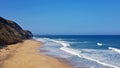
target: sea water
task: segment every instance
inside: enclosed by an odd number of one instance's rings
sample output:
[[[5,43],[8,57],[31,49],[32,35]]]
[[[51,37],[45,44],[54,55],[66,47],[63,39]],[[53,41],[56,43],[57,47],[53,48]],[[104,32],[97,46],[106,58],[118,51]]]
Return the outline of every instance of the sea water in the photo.
[[[40,35],[36,35],[34,38],[35,40],[40,41],[42,42],[44,46],[41,47],[40,50],[44,50],[43,53],[47,55],[53,56],[59,58],[63,58],[69,60],[72,65],[76,67],[74,68],[120,68],[120,36],[118,35],[46,35],[42,36]]]

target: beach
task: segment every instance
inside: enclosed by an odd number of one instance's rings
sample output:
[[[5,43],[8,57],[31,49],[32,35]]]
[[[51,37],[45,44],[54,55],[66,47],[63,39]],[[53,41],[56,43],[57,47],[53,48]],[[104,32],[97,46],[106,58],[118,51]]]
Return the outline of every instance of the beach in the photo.
[[[0,50],[0,68],[73,68],[73,67],[69,65],[64,63],[65,62],[60,62],[58,59],[48,56],[45,55],[41,53],[42,52],[38,49],[42,44],[42,43],[32,40],[26,40],[24,41],[16,44],[10,45],[9,45],[1,49]]]

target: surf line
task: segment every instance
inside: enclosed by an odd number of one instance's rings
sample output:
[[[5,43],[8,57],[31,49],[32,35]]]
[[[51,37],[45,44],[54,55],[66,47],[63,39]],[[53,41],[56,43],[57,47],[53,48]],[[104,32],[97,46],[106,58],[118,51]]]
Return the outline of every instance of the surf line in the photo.
[[[73,55],[77,55],[78,57],[87,59],[95,62],[101,64],[105,66],[116,68],[120,68],[120,67],[114,66],[116,65],[112,65],[105,63],[101,62],[101,61],[90,58],[79,54],[81,54],[81,51],[75,50],[67,47],[71,45],[70,44],[64,41],[59,41],[51,39],[45,39],[56,43],[63,45],[63,47],[59,48],[62,50]],[[100,43],[100,45],[101,45],[101,44]]]

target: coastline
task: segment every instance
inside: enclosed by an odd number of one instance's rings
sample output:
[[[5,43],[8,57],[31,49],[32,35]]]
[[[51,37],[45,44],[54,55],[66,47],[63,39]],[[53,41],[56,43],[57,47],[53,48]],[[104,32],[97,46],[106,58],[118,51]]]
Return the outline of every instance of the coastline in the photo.
[[[32,40],[25,40],[24,42],[11,45],[8,46],[2,49],[0,49],[0,68],[73,68],[73,67],[65,63],[65,64],[61,62],[57,59],[52,57],[41,54],[40,50],[37,49],[42,45],[42,43]]]

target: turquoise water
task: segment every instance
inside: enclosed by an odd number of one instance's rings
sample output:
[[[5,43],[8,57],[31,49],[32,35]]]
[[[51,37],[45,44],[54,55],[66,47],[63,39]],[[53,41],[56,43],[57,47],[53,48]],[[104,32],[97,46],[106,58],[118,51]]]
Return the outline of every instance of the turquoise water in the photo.
[[[120,47],[120,36],[118,35],[52,35],[41,36],[37,35],[39,36],[35,36],[34,40],[35,39],[39,41],[42,41],[44,46],[43,45],[40,49],[42,50],[46,50],[47,51],[43,52],[44,54],[49,55],[60,58],[64,58],[70,61],[72,65],[73,65],[77,68],[80,68],[82,65],[82,68],[120,68],[120,49],[119,51]]]

